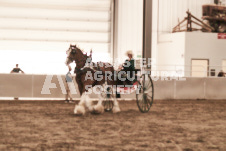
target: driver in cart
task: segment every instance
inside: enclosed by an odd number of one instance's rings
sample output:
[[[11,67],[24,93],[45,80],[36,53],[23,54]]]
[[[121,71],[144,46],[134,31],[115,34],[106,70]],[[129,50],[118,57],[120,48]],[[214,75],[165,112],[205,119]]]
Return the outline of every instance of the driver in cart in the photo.
[[[126,78],[125,85],[133,85],[133,83],[135,79],[135,60],[133,58],[133,54],[131,50],[128,50],[126,53],[126,54],[128,57],[128,59],[126,59],[123,65],[119,68],[121,72],[122,71],[126,72],[127,73],[121,76],[124,78]]]

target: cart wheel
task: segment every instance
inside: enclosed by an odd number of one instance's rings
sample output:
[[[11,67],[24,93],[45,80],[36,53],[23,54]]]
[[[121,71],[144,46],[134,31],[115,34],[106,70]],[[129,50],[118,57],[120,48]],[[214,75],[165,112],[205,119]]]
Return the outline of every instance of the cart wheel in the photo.
[[[114,105],[112,99],[112,93],[106,93],[105,91],[104,98],[105,98],[103,102],[103,104],[105,112],[109,112],[112,111]],[[111,92],[112,90],[109,86],[107,89],[107,92]]]
[[[149,111],[153,103],[154,93],[154,89],[153,82],[150,76],[151,75],[147,75],[143,74],[140,78],[141,79],[137,82],[139,83],[138,86],[136,97],[138,107],[140,111],[140,112],[145,113]]]
[[[220,23],[218,28],[218,32],[223,33],[226,31],[226,25],[224,23]]]

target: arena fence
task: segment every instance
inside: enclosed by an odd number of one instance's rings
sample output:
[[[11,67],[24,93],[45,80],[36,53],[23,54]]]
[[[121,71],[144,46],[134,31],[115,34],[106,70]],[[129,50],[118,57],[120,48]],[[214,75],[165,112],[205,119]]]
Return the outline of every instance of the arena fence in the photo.
[[[26,99],[51,99],[49,100],[56,99],[64,100],[66,91],[65,75],[46,75],[12,74],[0,74],[0,98],[3,99],[15,98]],[[210,77],[204,78],[195,78],[193,77],[185,78],[153,77],[154,87],[154,100],[162,99],[160,100],[183,99],[226,99],[226,78],[219,78],[215,77],[211,78]],[[121,95],[123,99],[136,99],[135,92],[131,94],[123,94]],[[76,82],[74,82],[77,93],[74,93],[73,96],[74,99],[79,99],[80,97],[78,91]],[[98,98],[93,93],[90,98]]]

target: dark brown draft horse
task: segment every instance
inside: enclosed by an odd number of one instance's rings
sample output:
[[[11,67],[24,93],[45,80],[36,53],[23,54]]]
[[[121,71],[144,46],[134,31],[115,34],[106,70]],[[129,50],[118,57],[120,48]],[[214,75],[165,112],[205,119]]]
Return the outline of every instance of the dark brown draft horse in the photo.
[[[70,46],[66,53],[67,53],[66,65],[69,66],[74,60],[76,64],[75,70],[76,78],[76,79],[81,97],[79,104],[75,106],[74,113],[77,114],[85,114],[86,109],[87,109],[91,112],[98,113],[102,113],[104,112],[104,108],[102,104],[103,99],[103,95],[100,94],[103,92],[104,85],[111,85],[112,86],[117,84],[117,80],[114,80],[114,69],[112,65],[108,63],[99,62],[97,63],[92,63],[91,60],[92,56],[86,56],[88,55],[83,53],[83,52],[78,46],[74,45],[70,45]],[[96,105],[92,105],[92,101],[90,100],[88,96],[88,92],[97,86],[101,86],[94,90],[98,90],[97,94],[99,99],[98,103]],[[117,101],[115,97],[114,99],[114,104],[113,113],[121,112]]]

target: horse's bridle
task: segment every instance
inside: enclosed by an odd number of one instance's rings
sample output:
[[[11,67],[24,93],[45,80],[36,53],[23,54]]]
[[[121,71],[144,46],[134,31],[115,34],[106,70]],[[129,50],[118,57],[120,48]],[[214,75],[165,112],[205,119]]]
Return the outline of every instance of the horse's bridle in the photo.
[[[73,53],[73,49],[70,47],[71,50],[69,56],[67,57],[72,63],[74,59],[71,57],[69,57],[71,53],[76,54],[74,53],[76,52]],[[75,48],[74,50],[76,51]]]

